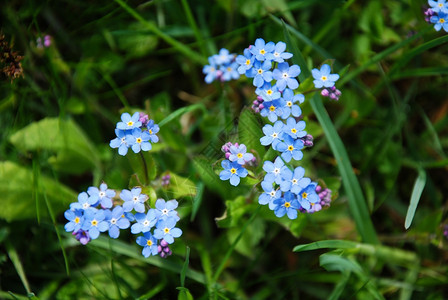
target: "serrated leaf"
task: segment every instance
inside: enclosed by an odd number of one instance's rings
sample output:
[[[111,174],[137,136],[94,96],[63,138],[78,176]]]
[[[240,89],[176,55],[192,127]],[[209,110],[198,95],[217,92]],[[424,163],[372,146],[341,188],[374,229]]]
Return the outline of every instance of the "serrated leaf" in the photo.
[[[94,146],[79,126],[72,119],[64,120],[56,118],[45,118],[43,120],[33,123],[13,134],[10,138],[10,142],[18,149],[23,152],[30,151],[34,151],[47,150],[55,153],[55,156],[50,158],[49,161],[57,170],[77,174],[99,167],[99,156]]]
[[[241,112],[238,122],[238,127],[239,143],[245,144],[247,148],[247,152],[251,152],[251,150],[255,150],[256,153],[254,155],[259,158],[263,157],[266,151],[264,146],[260,144],[260,140],[264,135],[262,131],[262,125],[256,114],[251,110],[246,108]]]
[[[32,218],[36,218],[36,204],[33,199],[33,193],[37,193],[33,189],[33,171],[9,161],[0,162],[0,193],[2,196],[2,208],[0,211],[0,218],[6,219],[8,222],[12,221]],[[41,175],[40,180],[41,189],[37,191],[39,199],[43,197],[43,193],[45,192],[48,200],[51,204],[55,215],[69,208],[69,203],[77,201],[77,194],[64,185],[52,179]],[[39,211],[44,214],[48,211],[43,200],[39,205]]]

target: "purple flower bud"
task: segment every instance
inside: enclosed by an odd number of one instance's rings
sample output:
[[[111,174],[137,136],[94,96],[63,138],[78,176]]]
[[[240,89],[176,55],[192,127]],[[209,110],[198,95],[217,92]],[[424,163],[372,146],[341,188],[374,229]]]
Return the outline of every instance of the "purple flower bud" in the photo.
[[[165,247],[169,246],[169,245],[163,238],[160,242],[160,246]]]
[[[328,89],[324,88],[326,89],[324,89],[321,91],[321,95],[324,97],[328,97],[330,93],[329,93]]]
[[[329,99],[330,98],[332,100],[338,100],[338,98],[335,93],[330,93]]]
[[[229,158],[231,154],[232,153],[229,152],[225,153],[225,158],[228,159],[229,159]]]
[[[148,122],[149,122],[149,116],[146,114],[142,112],[139,112],[139,120],[142,124],[142,127],[146,127]]]

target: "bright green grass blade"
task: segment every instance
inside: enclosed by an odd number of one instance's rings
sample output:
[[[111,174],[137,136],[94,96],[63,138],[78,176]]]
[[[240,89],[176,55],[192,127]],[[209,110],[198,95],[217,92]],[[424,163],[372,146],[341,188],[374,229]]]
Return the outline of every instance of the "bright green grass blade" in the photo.
[[[432,26],[427,27],[411,37],[400,42],[388,48],[374,56],[362,65],[356,69],[349,73],[341,79],[338,83],[339,86],[343,86],[343,85],[357,76],[371,65],[376,63],[380,61],[385,58],[399,49],[404,47],[409,44],[413,41],[419,38],[424,35],[427,31],[432,30]]]
[[[181,287],[185,287],[185,281],[186,273],[188,269],[189,261],[190,249],[187,245],[186,250],[186,254],[185,261],[182,267],[182,269],[180,275]]]
[[[342,182],[348,197],[349,208],[356,224],[357,229],[364,242],[378,244],[379,242],[368,211],[366,202],[359,182],[355,175],[348,155],[342,141],[339,136],[330,118],[323,105],[322,100],[319,94],[315,94],[310,102],[318,120],[321,125],[328,140],[331,149],[335,157],[339,171],[342,177]]]
[[[344,249],[355,248],[358,244],[358,243],[350,241],[340,240],[323,240],[325,241],[320,241],[312,243],[301,245],[296,246],[293,250],[294,252],[298,252],[314,250],[327,248]]]
[[[448,68],[446,67],[433,67],[429,68],[421,68],[411,69],[400,72],[395,73],[390,75],[391,79],[413,78],[425,77],[430,76],[435,76],[448,75]]]
[[[281,24],[282,24],[286,42],[287,45],[290,45],[291,49],[292,54],[293,52],[292,62],[300,66],[301,70],[300,74],[299,75],[299,80],[303,83],[307,78],[311,76],[311,73],[307,66],[306,62],[301,52],[298,48],[297,46],[291,38],[286,24],[281,19]]]
[[[192,12],[189,4],[187,0],[181,0],[185,13],[188,22],[194,33],[195,37],[203,56],[206,56],[207,51],[206,50],[204,40]]]
[[[207,113],[205,106],[201,103],[197,103],[192,105],[180,108],[173,112],[162,120],[162,121],[159,122],[159,127],[161,127],[179,117],[185,113],[190,112],[197,109],[201,109],[204,113]]]
[[[25,274],[24,269],[16,250],[12,245],[8,239],[7,238],[4,242],[5,247],[8,255],[16,270],[17,274],[18,274],[27,293],[30,294],[31,292],[29,284]]]
[[[418,176],[415,181],[411,196],[410,203],[407,212],[405,222],[405,229],[408,229],[410,226],[414,217],[416,209],[418,204],[424,188],[426,184],[426,173],[424,169],[420,168],[418,172]]]
[[[190,221],[192,221],[194,220],[202,202],[204,189],[204,185],[201,181],[197,183],[196,190],[196,194],[193,200],[191,218],[190,216]]]
[[[128,5],[122,0],[115,0],[120,6],[141,23],[146,26],[149,30],[169,44],[179,51],[181,53],[192,60],[201,65],[207,64],[207,59],[203,56],[197,53],[191,49],[165,33],[160,30],[157,26],[150,22],[149,22],[144,18],[136,11]]]

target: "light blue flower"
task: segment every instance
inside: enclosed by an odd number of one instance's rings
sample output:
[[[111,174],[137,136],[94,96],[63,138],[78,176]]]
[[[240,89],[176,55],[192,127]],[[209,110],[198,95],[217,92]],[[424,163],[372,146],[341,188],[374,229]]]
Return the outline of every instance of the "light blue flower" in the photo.
[[[149,120],[147,126],[147,130],[150,136],[150,139],[151,143],[156,143],[159,141],[159,137],[156,135],[159,131],[160,129],[157,123],[156,125],[153,119]]]
[[[248,162],[249,162],[254,158],[253,154],[249,153],[247,153],[247,149],[245,145],[244,144],[240,144],[239,146],[232,145],[230,148],[230,153],[229,160],[233,162],[236,161],[238,164],[243,165]]]
[[[280,184],[282,180],[281,175],[281,170],[284,166],[284,163],[281,157],[277,157],[274,162],[269,161],[265,161],[263,165],[263,169],[266,173],[266,174],[263,180],[267,182]]]
[[[149,232],[147,232],[142,236],[137,237],[136,242],[139,245],[143,247],[142,251],[142,255],[146,258],[152,255],[154,256],[158,254],[158,250],[157,239]]]
[[[284,52],[286,49],[286,45],[285,43],[280,41],[275,46],[274,52],[273,53],[274,61],[279,63],[284,62],[285,59],[288,59],[292,57],[294,55],[290,54],[292,53]]]
[[[132,149],[134,153],[138,153],[142,150],[144,151],[148,151],[152,149],[152,145],[149,141],[150,139],[150,135],[148,131],[143,131],[139,128],[135,128],[132,132],[132,136],[131,134],[128,139]]]
[[[268,117],[269,121],[273,122],[277,121],[278,117],[282,115],[283,113],[282,108],[284,105],[284,101],[282,98],[275,100],[264,103],[263,102],[264,108],[260,111],[260,115],[264,117]]]
[[[312,70],[312,75],[315,80],[313,82],[316,88],[320,88],[324,87],[329,88],[334,86],[336,81],[340,78],[338,74],[330,74],[331,70],[330,66],[328,64],[324,64],[325,65],[322,65],[320,71],[316,68]]]
[[[295,103],[300,103],[300,104],[304,102],[304,97],[302,94],[298,94],[294,95],[294,92],[290,89],[286,88],[283,92],[282,96],[285,104],[282,108],[283,113],[281,117],[286,120],[291,114],[295,117],[299,117],[302,113],[301,108]]]
[[[315,190],[316,184],[317,183],[312,183],[298,193],[298,200],[302,208],[308,211],[310,210],[312,206],[320,202],[320,199],[318,195]]]
[[[285,166],[281,171],[282,182],[280,184],[280,189],[284,192],[289,191],[295,194],[297,194],[311,183],[311,180],[308,178],[304,178],[305,170],[303,167],[298,167],[294,169],[294,172]]]
[[[94,186],[88,188],[87,193],[91,196],[96,196],[98,199],[99,203],[102,207],[103,208],[111,208],[112,206],[112,199],[116,194],[114,190],[108,189],[107,184],[103,182],[100,186],[100,190],[96,187],[92,187]]]
[[[283,131],[284,123],[281,121],[277,121],[273,124],[275,125],[266,124],[262,129],[262,130],[265,135],[264,137],[260,138],[260,143],[265,146],[272,144],[272,147],[275,149],[278,142],[280,142],[280,137],[281,139],[283,135]]]
[[[98,238],[100,232],[104,232],[108,230],[109,229],[109,225],[107,221],[105,221],[105,214],[103,210],[96,210],[98,211],[90,210],[86,210],[84,214],[84,220],[81,229],[89,232],[90,237],[92,240]]]
[[[78,196],[78,202],[72,203],[70,205],[70,209],[73,210],[79,209],[82,210],[86,210],[98,202],[98,196],[94,195],[90,196],[85,192],[81,192]]]
[[[248,175],[248,171],[239,164],[236,162],[232,162],[228,160],[224,160],[220,163],[224,169],[224,170],[220,172],[220,176],[219,174],[221,180],[229,180],[230,178],[230,184],[234,186],[237,186],[240,182],[240,178],[244,178]]]
[[[276,150],[282,152],[281,156],[285,161],[286,162],[290,162],[293,157],[294,159],[295,160],[301,160],[303,156],[303,154],[300,150],[304,147],[303,141],[299,139],[295,140],[290,136],[285,134],[283,137],[284,141],[277,144]]]
[[[212,58],[213,57],[209,57],[208,59],[209,61],[209,65],[205,65],[203,68],[202,72],[206,75],[205,80],[205,82],[209,84],[214,81],[217,77],[219,69],[218,68],[218,67]]]
[[[437,15],[431,16],[430,21],[430,22],[435,24],[434,27],[436,31],[440,31],[440,29],[444,28],[444,31],[448,32],[448,14],[446,14],[441,12]]]
[[[135,112],[132,116],[128,113],[124,113],[121,115],[121,119],[122,121],[117,123],[117,127],[115,128],[122,130],[131,130],[135,128],[139,128],[143,124],[139,121],[140,117],[139,112]]]
[[[293,90],[297,88],[298,88],[299,84],[296,78],[300,73],[301,71],[299,66],[297,65],[293,65],[290,67],[288,63],[284,62],[278,64],[277,69],[276,69],[272,72],[273,76],[274,79],[277,80],[276,84],[279,90],[282,91],[287,87]]]
[[[110,141],[110,147],[114,149],[118,147],[118,153],[124,157],[127,153],[130,146],[126,137],[132,133],[132,130],[125,130],[115,129],[116,138]]]
[[[262,97],[264,102],[267,102],[275,100],[280,98],[281,97],[281,93],[279,92],[277,86],[274,84],[272,87],[271,83],[266,82],[263,86],[256,89],[255,92],[258,95]]]
[[[234,55],[229,53],[229,50],[224,48],[223,48],[221,49],[220,49],[219,53],[212,56],[212,58],[217,65],[223,65],[228,64],[234,59]]]
[[[262,38],[259,38],[255,40],[255,45],[251,47],[250,48],[251,53],[255,56],[258,61],[263,61],[267,60],[268,61],[272,61],[274,58],[273,54],[272,54],[275,49],[275,44],[272,42],[265,43],[265,42]]]
[[[235,62],[231,63],[230,64],[221,66],[220,69],[222,72],[222,77],[221,77],[223,81],[229,81],[233,79],[234,80],[238,79],[240,76],[240,75],[237,70],[238,66],[239,65]]]
[[[257,87],[262,87],[265,83],[266,82],[271,82],[273,78],[272,75],[271,69],[272,65],[270,61],[266,61],[262,62],[258,61],[255,61],[254,64],[253,68],[249,70],[246,75],[247,77],[252,78],[253,76],[253,85]]]
[[[174,238],[179,238],[182,234],[182,230],[178,228],[174,227],[177,221],[173,218],[168,218],[165,220],[159,220],[156,225],[156,229],[154,231],[154,237],[157,239],[164,239],[168,244],[172,244],[174,242]]]
[[[302,138],[302,137],[306,136],[307,132],[305,131],[304,131],[306,124],[304,121],[300,121],[296,122],[294,118],[291,117],[287,119],[287,122],[283,129],[284,133],[289,135],[290,136],[294,139]]]
[[[244,74],[249,70],[253,68],[253,64],[255,60],[255,58],[248,48],[246,48],[243,53],[245,54],[243,55],[239,55],[236,57],[236,61],[239,65],[238,69],[237,70],[239,74]]]
[[[105,211],[106,217],[105,219],[109,222],[109,236],[114,239],[119,237],[120,231],[120,229],[125,229],[129,228],[130,224],[129,220],[124,216],[124,212],[122,207],[120,206],[116,206],[112,211],[108,210]]]
[[[126,189],[123,189],[120,194],[120,199],[124,200],[123,207],[124,212],[129,212],[133,209],[137,212],[143,213],[145,210],[144,203],[148,198],[148,196],[144,194],[141,194],[142,189],[138,187],[135,187],[130,191]]]
[[[156,217],[159,219],[166,219],[170,217],[175,219],[177,222],[180,219],[176,210],[178,206],[178,202],[176,200],[172,200],[166,201],[162,199],[157,199],[157,200],[155,204],[156,212]]]
[[[69,222],[65,224],[64,229],[68,232],[77,231],[81,229],[82,224],[84,220],[83,215],[83,210],[75,209],[77,210],[70,210],[72,209],[65,211],[64,215],[65,217]]]
[[[440,12],[446,14],[448,13],[448,3],[446,3],[446,0],[442,0],[434,1],[429,0],[428,3],[431,7],[431,10],[440,15]],[[447,21],[446,18],[445,21]],[[432,23],[434,23],[433,21]]]
[[[296,219],[297,217],[298,209],[300,208],[299,203],[296,197],[293,193],[289,192],[285,192],[287,193],[284,193],[283,197],[275,200],[274,203],[276,206],[274,210],[275,215],[280,218],[284,216],[285,214],[287,215],[289,219]]]
[[[282,194],[280,190],[273,187],[273,182],[267,181],[263,181],[262,180],[261,185],[264,191],[259,197],[258,200],[259,204],[264,205],[269,204],[269,209],[274,210],[276,206],[274,203],[274,201],[280,198]]]
[[[149,231],[156,223],[158,219],[157,218],[155,209],[148,209],[150,210],[146,213],[148,214],[142,213],[136,213],[135,216],[137,223],[134,223],[131,227],[131,233],[136,234],[142,232],[144,233]]]

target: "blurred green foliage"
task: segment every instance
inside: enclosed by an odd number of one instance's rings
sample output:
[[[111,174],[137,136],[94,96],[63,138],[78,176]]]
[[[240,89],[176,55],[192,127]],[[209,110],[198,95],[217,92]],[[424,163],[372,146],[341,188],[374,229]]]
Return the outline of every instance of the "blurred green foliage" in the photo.
[[[448,112],[447,86],[448,82],[448,35],[436,31],[423,20],[424,1],[285,0],[207,1],[195,0],[35,1],[11,0],[0,2],[0,28],[13,49],[23,56],[24,76],[12,81],[0,74],[0,196],[0,299],[228,299],[443,299],[448,292],[447,240],[442,234],[447,224]],[[258,143],[263,121],[249,109],[255,94],[250,81],[244,80],[206,85],[201,71],[209,56],[224,48],[239,54],[258,37],[274,41],[285,41],[299,63],[303,71],[329,62],[342,77],[336,85],[343,92],[339,103],[307,98],[302,109],[308,132],[314,135],[314,147],[305,151],[303,160],[294,164],[304,166],[309,176],[332,188],[334,201],[329,209],[293,220],[276,218],[270,210],[257,204],[261,165],[254,169],[254,178],[245,178],[237,188],[219,180],[221,146],[228,141],[245,143],[261,161],[275,157]],[[104,236],[84,247],[63,230],[63,213],[82,191],[103,181],[116,190],[145,183],[145,174],[137,155],[120,156],[109,145],[117,121],[123,112],[144,111],[161,126],[160,141],[145,156],[150,184],[145,190],[153,204],[157,198],[178,199],[183,235],[173,246],[174,255],[165,260],[158,257],[144,258],[131,233],[123,233],[118,241]],[[51,47],[37,47],[37,38],[51,35]],[[161,187],[161,178],[168,173],[173,178],[169,187]],[[300,91],[311,91],[312,81],[302,81]],[[373,224],[371,233],[363,229],[363,224]]]

